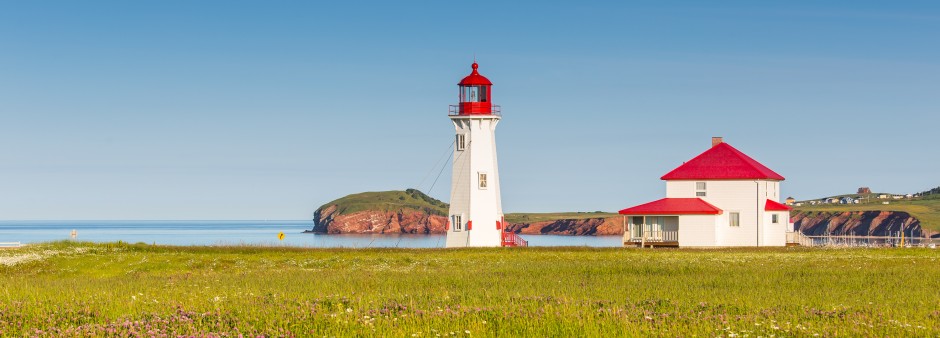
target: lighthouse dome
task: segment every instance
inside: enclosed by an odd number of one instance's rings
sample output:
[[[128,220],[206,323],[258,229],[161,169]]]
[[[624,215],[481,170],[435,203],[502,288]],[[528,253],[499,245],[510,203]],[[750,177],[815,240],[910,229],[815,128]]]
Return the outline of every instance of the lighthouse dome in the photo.
[[[457,85],[463,86],[484,85],[492,85],[492,82],[478,72],[478,65],[475,61],[472,65],[472,70],[471,74],[462,79]]]

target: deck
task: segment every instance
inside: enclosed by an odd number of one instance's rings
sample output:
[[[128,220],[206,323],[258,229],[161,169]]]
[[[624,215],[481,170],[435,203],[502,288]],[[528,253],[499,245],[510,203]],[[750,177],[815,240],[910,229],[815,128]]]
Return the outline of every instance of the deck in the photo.
[[[630,246],[645,248],[655,248],[659,247],[664,248],[675,248],[679,247],[678,235],[678,231],[648,231],[639,235],[635,234],[625,233],[623,241],[625,247]]]

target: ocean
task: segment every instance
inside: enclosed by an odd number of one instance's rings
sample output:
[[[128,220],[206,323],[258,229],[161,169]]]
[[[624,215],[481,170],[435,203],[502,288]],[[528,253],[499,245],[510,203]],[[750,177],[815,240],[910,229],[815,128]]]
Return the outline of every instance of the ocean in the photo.
[[[74,229],[77,241],[144,243],[166,245],[249,245],[336,248],[367,248],[371,247],[394,248],[442,248],[446,240],[443,235],[346,234],[342,235],[312,234],[302,232],[313,228],[312,220],[298,221],[0,221],[0,242],[20,242],[24,244],[64,240],[69,240]],[[532,246],[568,246],[621,247],[621,236],[568,236],[546,235],[521,235]],[[285,235],[282,241],[277,237],[282,231]]]

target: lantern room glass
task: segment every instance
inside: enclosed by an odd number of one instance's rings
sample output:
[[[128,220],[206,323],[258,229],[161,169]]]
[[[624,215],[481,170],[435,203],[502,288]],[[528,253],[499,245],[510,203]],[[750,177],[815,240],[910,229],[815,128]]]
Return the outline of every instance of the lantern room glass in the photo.
[[[488,100],[487,86],[481,86],[460,86],[460,102],[487,102]]]

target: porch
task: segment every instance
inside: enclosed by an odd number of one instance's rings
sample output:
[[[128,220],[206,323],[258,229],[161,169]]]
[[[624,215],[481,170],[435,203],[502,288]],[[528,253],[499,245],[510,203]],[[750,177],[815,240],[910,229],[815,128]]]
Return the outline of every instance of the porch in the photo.
[[[679,247],[678,227],[679,223],[679,216],[624,216],[624,233],[623,240],[624,246],[634,246],[643,248],[666,247]]]

